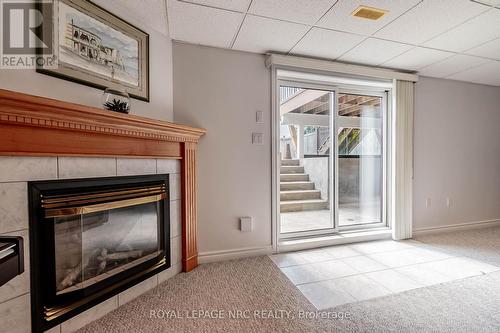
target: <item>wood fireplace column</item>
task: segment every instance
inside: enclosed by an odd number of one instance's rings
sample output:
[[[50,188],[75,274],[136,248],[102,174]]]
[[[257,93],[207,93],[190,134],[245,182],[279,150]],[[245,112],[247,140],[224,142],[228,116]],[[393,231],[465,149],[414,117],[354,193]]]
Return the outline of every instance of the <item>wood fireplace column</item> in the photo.
[[[188,272],[194,269],[198,264],[197,233],[197,193],[196,170],[196,148],[197,144],[193,142],[183,142],[181,175],[182,189],[182,271]]]

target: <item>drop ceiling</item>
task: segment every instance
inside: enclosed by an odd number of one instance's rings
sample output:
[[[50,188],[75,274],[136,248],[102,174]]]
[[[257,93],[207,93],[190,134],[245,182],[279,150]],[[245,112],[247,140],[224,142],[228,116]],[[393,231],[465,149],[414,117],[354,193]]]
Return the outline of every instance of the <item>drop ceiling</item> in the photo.
[[[468,0],[273,0],[167,0],[168,21],[170,36],[175,40],[204,45],[260,53],[274,52],[418,72],[422,75],[500,86],[500,9]],[[370,20],[354,17],[350,14],[361,5],[386,10],[387,14],[378,20]]]

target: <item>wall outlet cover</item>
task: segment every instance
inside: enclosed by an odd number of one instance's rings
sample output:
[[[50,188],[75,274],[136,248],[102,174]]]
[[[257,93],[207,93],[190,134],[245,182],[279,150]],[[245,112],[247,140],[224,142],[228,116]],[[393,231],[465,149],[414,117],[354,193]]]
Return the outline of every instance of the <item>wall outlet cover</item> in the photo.
[[[243,232],[248,232],[252,231],[253,228],[252,217],[240,217],[240,230]]]
[[[264,123],[263,115],[263,111],[256,111],[256,123]]]
[[[263,133],[252,132],[252,144],[257,145],[263,145]]]

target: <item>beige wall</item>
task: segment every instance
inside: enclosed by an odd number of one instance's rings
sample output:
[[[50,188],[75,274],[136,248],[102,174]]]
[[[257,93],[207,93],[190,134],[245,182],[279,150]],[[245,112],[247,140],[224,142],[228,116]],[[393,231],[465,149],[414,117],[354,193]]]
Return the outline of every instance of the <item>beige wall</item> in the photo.
[[[264,56],[173,42],[173,49],[175,121],[207,128],[208,134],[201,140],[199,155],[199,252],[232,250],[248,247],[261,247],[271,244],[271,161],[270,120],[271,92],[270,71],[264,67]],[[414,229],[457,224],[500,218],[500,129],[500,88],[454,81],[422,77],[416,85],[414,183]],[[238,229],[238,216],[254,216],[254,232],[242,234]],[[251,145],[251,131],[261,131],[265,133],[264,147]],[[255,110],[264,110],[265,124],[255,124]],[[446,207],[446,197],[452,199],[450,208]],[[431,199],[430,208],[425,205],[426,197]]]
[[[169,121],[173,119],[172,74],[172,42],[167,35],[151,28],[147,21],[140,19],[135,19],[133,13],[128,12],[120,6],[111,6],[112,3],[103,0],[99,0],[98,4],[109,10],[150,34],[150,103],[132,99],[131,113],[145,117]],[[34,70],[0,70],[0,88],[77,103],[96,107],[100,107],[103,90],[97,89],[38,73]]]
[[[500,219],[500,88],[454,81],[421,77],[416,86],[416,100],[414,126],[414,229],[423,228],[487,220]],[[446,197],[451,198],[451,206],[446,208]],[[431,207],[426,207],[426,198],[431,200]]]
[[[178,43],[173,42],[174,105],[176,122],[207,128],[207,135],[201,139],[199,147],[198,173],[199,189],[199,220],[198,224],[199,250],[201,254],[211,251],[231,250],[250,247],[265,247],[271,244],[271,142],[270,138],[271,78],[270,71],[264,65],[264,56],[253,54]],[[252,216],[254,221],[254,231],[244,233],[239,231],[239,216]],[[264,145],[260,146],[251,144],[252,131],[264,132]],[[255,120],[257,109],[264,112],[265,124],[257,124]]]

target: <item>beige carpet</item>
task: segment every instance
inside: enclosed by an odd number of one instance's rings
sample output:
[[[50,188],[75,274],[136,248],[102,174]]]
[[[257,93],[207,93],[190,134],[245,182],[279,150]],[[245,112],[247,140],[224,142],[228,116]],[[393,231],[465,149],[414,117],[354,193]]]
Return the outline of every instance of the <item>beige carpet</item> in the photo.
[[[438,248],[451,253],[458,254],[476,259],[488,263],[495,265],[500,266],[500,227],[494,227],[490,228],[487,228],[472,230],[424,235],[415,237],[416,240]]]
[[[500,332],[500,272],[414,290],[386,297],[344,305],[325,311],[326,315],[348,314],[348,319],[298,319],[300,312],[316,310],[266,256],[257,258],[202,265],[192,272],[178,275],[155,289],[83,328],[80,332],[241,332]],[[452,236],[442,235],[418,240],[434,246],[445,246],[452,243],[452,238],[458,240],[475,239],[478,243],[483,236],[484,243],[490,244],[487,251],[480,251],[482,257],[491,254],[489,262],[495,262],[495,250],[500,253],[500,242],[492,242],[500,230],[473,232],[474,237],[467,237],[469,232],[463,232]],[[231,310],[250,310],[250,319],[187,319],[185,311],[199,310],[222,310],[222,315],[226,318]],[[253,313],[257,310],[277,310],[290,311],[290,318],[256,319]],[[179,318],[150,318],[150,310],[180,311]],[[478,252],[469,248],[466,241],[461,255],[470,254],[473,258]]]

